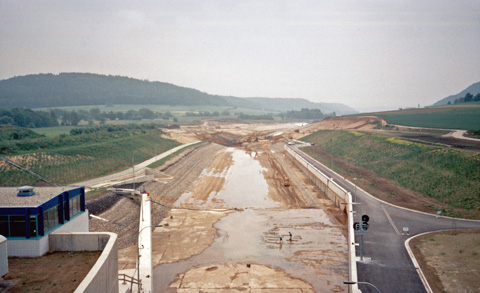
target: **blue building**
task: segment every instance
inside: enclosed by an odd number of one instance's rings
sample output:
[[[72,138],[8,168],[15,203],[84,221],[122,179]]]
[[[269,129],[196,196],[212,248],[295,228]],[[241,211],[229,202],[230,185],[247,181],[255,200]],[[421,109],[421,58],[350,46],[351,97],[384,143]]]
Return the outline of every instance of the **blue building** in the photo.
[[[38,256],[42,255],[48,251],[48,234],[54,232],[88,232],[88,212],[85,208],[85,194],[84,187],[62,186],[64,187],[33,187],[25,186],[20,188],[8,187],[0,188],[0,234],[7,238],[8,256]]]

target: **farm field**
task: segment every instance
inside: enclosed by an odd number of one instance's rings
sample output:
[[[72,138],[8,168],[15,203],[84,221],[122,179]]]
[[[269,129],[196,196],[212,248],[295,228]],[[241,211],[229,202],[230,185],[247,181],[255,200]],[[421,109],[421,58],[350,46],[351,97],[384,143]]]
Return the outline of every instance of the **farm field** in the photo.
[[[49,127],[35,128],[34,131],[35,132],[39,134],[44,135],[49,138],[54,138],[62,134],[69,134],[71,130],[72,129],[76,127],[72,126],[59,126],[57,127]]]
[[[215,118],[236,118],[235,113],[242,113],[250,115],[261,115],[268,114],[271,112],[244,108],[238,108],[215,106],[203,106],[199,105],[191,106],[187,106],[183,105],[179,106],[167,105],[132,105],[121,104],[117,105],[109,106],[104,105],[84,106],[60,107],[55,108],[70,111],[74,110],[77,111],[82,110],[89,111],[92,109],[98,108],[102,112],[122,112],[124,113],[130,110],[134,110],[137,111],[143,108],[146,108],[154,112],[164,113],[169,112],[177,119],[179,123],[192,123],[199,124],[201,119],[206,117],[190,116],[186,116],[186,112],[219,112],[220,114],[225,111],[229,111],[229,115],[221,115]],[[139,123],[139,121],[115,121],[114,123]],[[35,108],[36,111],[49,111],[53,108]],[[158,119],[159,122],[167,123],[170,120],[164,120]]]
[[[377,116],[381,117],[386,120],[388,124],[401,125],[415,127],[437,128],[444,129],[456,129],[475,130],[480,129],[480,104],[474,103],[475,104],[446,106],[417,109],[402,110],[398,111],[373,113]]]
[[[427,145],[413,142],[394,137],[362,133],[354,131],[342,131],[324,130],[309,135],[301,140],[316,143],[314,147],[303,148],[305,151],[328,166],[333,165],[333,170],[353,178],[353,173],[348,166],[342,169],[332,163],[332,158],[320,154],[324,151],[328,152],[346,162],[374,172],[375,176],[387,178],[396,182],[402,187],[410,189],[419,194],[438,200],[442,205],[433,205],[426,208],[433,212],[440,209],[444,215],[479,219],[480,215],[479,193],[480,187],[480,156],[479,152],[448,148],[438,145]],[[393,198],[397,196],[395,189],[388,191],[387,196]],[[369,183],[368,188],[376,188],[375,183]],[[358,184],[362,186],[361,179]]]
[[[90,128],[83,129],[97,129],[97,132],[60,136],[56,138],[42,138],[30,139],[17,142],[7,141],[2,141],[3,156],[12,161],[58,184],[68,184],[101,176],[130,167],[134,161],[138,163],[179,145],[179,143],[162,137],[163,133],[159,128],[131,126],[126,126]],[[36,177],[2,161],[0,161],[0,186],[37,185],[40,180]]]

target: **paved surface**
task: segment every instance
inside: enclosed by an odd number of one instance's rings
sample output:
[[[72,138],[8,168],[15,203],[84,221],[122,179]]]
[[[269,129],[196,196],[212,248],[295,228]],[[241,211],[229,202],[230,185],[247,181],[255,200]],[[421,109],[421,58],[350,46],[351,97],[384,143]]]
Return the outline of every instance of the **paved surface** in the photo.
[[[408,238],[421,233],[433,231],[453,229],[480,229],[480,221],[476,221],[439,217],[394,206],[379,200],[357,187],[356,198],[358,204],[354,205],[354,222],[361,222],[362,214],[370,217],[368,235],[364,236],[364,261],[357,260],[358,280],[372,283],[382,292],[427,292],[407,252],[404,243]],[[298,152],[307,160],[318,169],[330,176],[344,188],[354,193],[355,185],[302,152]],[[359,285],[361,292],[376,292],[373,288],[365,285]],[[402,235],[403,227],[408,227],[410,235]],[[360,247],[357,247],[356,254],[360,257]],[[360,244],[360,236],[356,236],[356,242]]]
[[[443,136],[446,137],[452,137],[458,139],[468,140],[473,141],[480,141],[480,139],[467,137],[464,135],[468,132],[465,130],[455,130]]]
[[[101,184],[103,184],[106,186],[110,186],[109,182],[125,178],[129,178],[133,177],[133,171],[135,171],[135,174],[141,172],[149,165],[181,149],[186,147],[200,142],[201,141],[196,141],[191,143],[181,145],[169,150],[150,159],[140,163],[134,166],[134,168],[130,168],[126,170],[112,174],[97,178],[73,184],[71,185],[89,187]]]

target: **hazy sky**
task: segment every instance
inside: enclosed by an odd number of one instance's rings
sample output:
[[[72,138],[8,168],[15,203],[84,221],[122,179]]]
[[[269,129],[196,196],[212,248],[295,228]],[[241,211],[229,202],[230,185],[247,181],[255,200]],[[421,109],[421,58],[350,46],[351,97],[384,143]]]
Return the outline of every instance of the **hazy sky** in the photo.
[[[90,1],[44,0],[40,1],[0,0],[0,79],[37,73],[85,72],[126,76],[153,81],[160,81],[197,89],[208,93],[246,97],[299,97],[318,102],[340,102],[359,110],[386,109],[429,105],[446,96],[457,93],[473,83],[480,81],[480,1],[446,0],[390,0],[243,1],[239,0],[193,1]]]

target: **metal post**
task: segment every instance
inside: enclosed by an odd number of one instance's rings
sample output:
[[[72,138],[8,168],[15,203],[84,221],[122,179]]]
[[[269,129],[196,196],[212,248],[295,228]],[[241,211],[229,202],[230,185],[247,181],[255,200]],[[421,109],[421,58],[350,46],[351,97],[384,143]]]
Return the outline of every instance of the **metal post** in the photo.
[[[353,171],[355,175],[355,179],[354,177],[355,183],[354,198],[354,200],[352,201],[356,202],[356,198],[357,182],[357,176],[355,170],[352,169],[351,171]]]
[[[363,229],[362,227],[361,242],[361,261],[363,261],[363,257],[364,253],[363,248],[363,237],[364,237],[363,233]]]
[[[133,178],[133,192],[135,195],[135,172],[134,165],[135,167],[134,155],[135,151],[133,151],[132,154],[132,162]]]
[[[354,202],[357,202],[356,199],[357,183],[357,177],[353,178],[355,179],[355,183],[354,198]],[[355,175],[356,177],[356,174]]]

